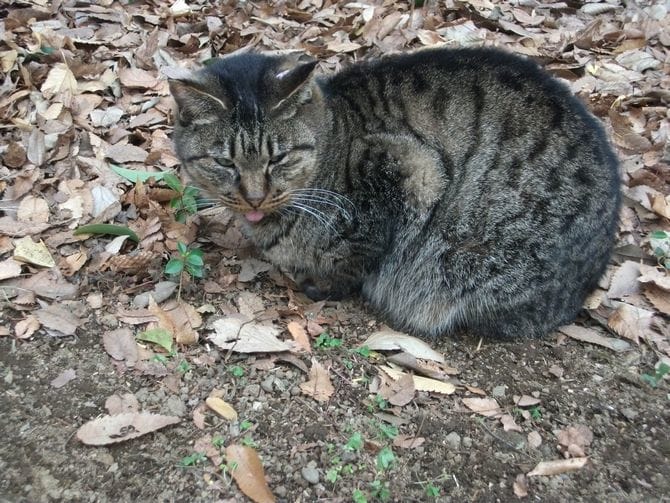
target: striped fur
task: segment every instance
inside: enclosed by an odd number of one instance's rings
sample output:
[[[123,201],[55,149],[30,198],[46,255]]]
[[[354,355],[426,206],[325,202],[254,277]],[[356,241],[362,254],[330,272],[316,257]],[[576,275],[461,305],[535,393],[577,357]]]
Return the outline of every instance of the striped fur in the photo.
[[[247,53],[227,57],[183,80],[170,82],[179,110],[174,138],[185,172],[215,200],[245,216],[254,242],[268,260],[299,277],[311,279],[304,284],[311,295],[345,296],[360,290],[371,306],[396,328],[425,336],[438,336],[462,329],[478,335],[508,338],[537,337],[573,320],[587,294],[594,288],[609,259],[615,236],[620,199],[617,162],[600,124],[570,92],[531,62],[499,51],[484,49],[432,49],[360,62],[332,76],[312,77],[313,63],[296,54],[274,55]]]

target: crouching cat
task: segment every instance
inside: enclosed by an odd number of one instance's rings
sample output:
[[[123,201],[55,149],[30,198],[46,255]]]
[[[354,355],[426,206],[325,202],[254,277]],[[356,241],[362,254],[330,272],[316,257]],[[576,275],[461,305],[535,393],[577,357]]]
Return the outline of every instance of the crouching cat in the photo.
[[[179,110],[173,134],[177,152],[190,181],[245,220],[255,244],[267,260],[303,279],[306,293],[314,298],[338,298],[358,291],[395,328],[419,335],[436,336],[463,329],[477,335],[507,338],[538,337],[573,319],[603,273],[613,246],[620,202],[618,164],[600,124],[571,93],[532,62],[497,50],[437,48],[360,62],[330,76],[312,76],[315,62],[293,54],[242,53],[224,57],[188,77],[169,82]]]

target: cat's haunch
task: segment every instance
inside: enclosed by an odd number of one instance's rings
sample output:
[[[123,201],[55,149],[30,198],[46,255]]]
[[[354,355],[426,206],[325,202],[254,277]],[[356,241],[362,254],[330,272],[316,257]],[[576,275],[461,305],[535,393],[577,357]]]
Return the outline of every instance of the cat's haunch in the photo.
[[[178,107],[174,141],[185,172],[194,184],[245,219],[252,239],[266,259],[305,281],[306,291],[316,297],[340,297],[358,291],[395,328],[419,335],[436,336],[462,329],[478,335],[509,338],[541,336],[573,319],[605,270],[615,239],[620,201],[618,165],[601,125],[569,91],[532,62],[497,50],[437,48],[358,62],[334,75],[314,76],[315,62],[299,54],[240,53],[225,57],[184,79],[169,82]]]

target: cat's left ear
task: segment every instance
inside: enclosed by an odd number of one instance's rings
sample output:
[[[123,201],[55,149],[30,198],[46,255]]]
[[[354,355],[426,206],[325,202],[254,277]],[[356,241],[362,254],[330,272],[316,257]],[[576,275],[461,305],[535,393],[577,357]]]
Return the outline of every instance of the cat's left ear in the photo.
[[[307,101],[311,98],[312,92],[308,84],[318,61],[306,55],[302,54],[287,59],[284,65],[280,66],[274,73],[273,77],[273,86],[275,90],[275,103],[272,109],[275,110],[281,107],[291,97],[298,96],[298,103],[303,103]]]

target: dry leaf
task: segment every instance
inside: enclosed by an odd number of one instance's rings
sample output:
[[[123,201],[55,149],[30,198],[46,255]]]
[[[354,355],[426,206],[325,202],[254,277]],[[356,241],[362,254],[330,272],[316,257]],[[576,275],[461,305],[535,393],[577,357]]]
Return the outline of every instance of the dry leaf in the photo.
[[[28,195],[21,202],[17,211],[16,217],[18,221],[28,223],[47,223],[49,219],[49,208],[47,203],[44,199],[35,197]]]
[[[273,503],[275,499],[268,486],[260,459],[255,450],[247,446],[233,444],[226,447],[225,454],[226,460],[231,474],[241,491],[252,500],[257,503]]]
[[[492,398],[463,398],[462,401],[467,408],[486,417],[494,417],[500,415],[502,412],[496,400]]]
[[[515,495],[519,498],[523,498],[528,496],[528,483],[525,474],[519,474],[515,479],[513,486],[513,490]]]
[[[535,476],[550,476],[564,473],[578,470],[585,466],[588,460],[587,456],[579,458],[573,458],[539,462],[533,470],[526,475],[530,477]]]
[[[278,339],[279,330],[269,325],[262,325],[240,315],[219,319],[213,322],[211,326],[216,332],[207,338],[221,348],[243,353],[266,352],[279,352],[290,351],[291,349],[286,343]]]
[[[52,66],[40,90],[45,98],[51,98],[59,93],[68,93],[73,96],[77,90],[77,82],[75,76],[65,63],[57,63]]]
[[[121,361],[126,361],[127,365],[132,366],[138,361],[139,357],[137,344],[131,331],[127,328],[120,328],[113,331],[103,333],[103,344],[105,349],[110,356],[116,360]]]
[[[401,407],[411,402],[414,398],[415,394],[415,390],[413,376],[410,374],[405,374],[399,379],[393,382],[391,386],[391,394],[387,397],[389,402],[393,405]]]
[[[287,324],[287,328],[289,332],[292,336],[296,343],[298,347],[308,353],[312,352],[309,336],[301,324],[297,322],[293,321]]]
[[[401,434],[394,437],[393,441],[393,445],[400,448],[407,449],[413,449],[419,447],[425,443],[425,437],[417,437]]]
[[[417,358],[436,361],[444,364],[444,356],[434,350],[427,344],[423,341],[419,339],[400,332],[395,331],[389,328],[386,328],[370,335],[362,345],[368,347],[369,349],[383,351],[403,350]]]
[[[651,331],[651,324],[653,320],[653,312],[629,304],[621,303],[608,320],[608,326],[619,335],[634,342],[639,345],[639,340],[647,338]]]
[[[105,408],[111,416],[124,413],[134,413],[139,411],[139,402],[133,393],[126,393],[124,394],[116,394],[109,396],[105,402]]]
[[[540,434],[536,431],[532,431],[530,432],[529,432],[527,437],[529,446],[536,449],[542,444],[542,438]]]
[[[82,322],[80,319],[62,305],[52,304],[47,307],[36,311],[35,314],[40,323],[47,328],[57,331],[65,335],[74,335],[76,330]]]
[[[7,258],[7,259],[0,262],[0,280],[17,277],[21,274],[21,263],[11,258]]]
[[[613,276],[607,295],[609,299],[616,298],[621,298],[639,293],[640,288],[639,287],[638,278],[640,274],[640,264],[632,261],[625,261],[616,271]]]
[[[206,405],[220,416],[229,421],[236,421],[238,417],[237,413],[233,407],[222,399],[214,396],[211,396],[206,399]]]
[[[424,391],[445,394],[452,394],[455,390],[455,386],[451,383],[439,381],[438,380],[414,375],[412,377],[416,391]],[[388,366],[381,366],[380,368],[390,377],[395,380],[398,380],[407,374]]]
[[[17,322],[15,326],[15,336],[20,339],[26,339],[32,336],[41,326],[39,321],[36,316],[31,314],[27,316],[24,320]]]
[[[670,293],[670,277],[664,268],[662,271],[661,268],[649,266],[644,264],[640,264],[640,271],[641,275],[636,279],[640,282],[648,284],[651,283],[663,290]]]
[[[504,431],[514,431],[521,432],[524,430],[516,424],[514,418],[509,414],[505,414],[500,417],[500,420],[503,426]]]
[[[520,396],[514,396],[515,405],[518,407],[530,407],[541,403],[540,399],[527,395]]]
[[[53,267],[56,265],[54,260],[43,241],[40,240],[39,243],[34,242],[30,236],[27,236],[14,241],[15,248],[13,255],[14,259],[23,262],[44,267]]]
[[[180,417],[160,415],[146,412],[132,412],[130,413],[123,413],[111,416],[104,416],[93,420],[86,423],[79,428],[76,435],[79,440],[88,445],[107,445],[132,439],[180,422]]]
[[[602,336],[593,329],[589,329],[575,325],[573,325],[560,327],[558,331],[574,339],[606,347],[617,352],[629,350],[631,346],[628,342],[615,338]]]
[[[328,372],[316,359],[312,359],[312,364],[309,375],[309,380],[300,384],[300,388],[303,393],[314,398],[316,401],[328,401],[333,394],[335,390],[330,380]]]

